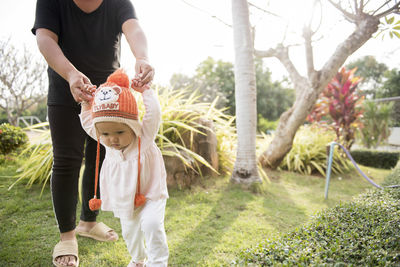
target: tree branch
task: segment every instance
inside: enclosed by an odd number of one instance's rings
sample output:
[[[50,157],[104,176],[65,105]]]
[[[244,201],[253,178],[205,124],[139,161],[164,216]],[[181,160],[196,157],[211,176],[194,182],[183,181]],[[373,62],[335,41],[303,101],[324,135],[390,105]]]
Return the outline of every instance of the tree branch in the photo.
[[[217,17],[218,16],[212,14],[207,11],[200,8],[191,4],[184,0],[180,0],[183,2],[187,5],[204,13],[210,16],[211,18],[215,19],[224,24],[224,25],[229,27],[232,28],[232,25],[231,25],[227,23],[221,19]]]
[[[320,81],[324,83],[320,88],[325,88],[326,84],[328,84],[339,68],[343,65],[347,58],[351,55],[371,38],[372,34],[378,31],[379,19],[373,16],[366,16],[361,20],[359,21],[358,26],[352,34],[344,41],[340,44],[323,67],[320,73],[321,73]]]
[[[374,11],[372,15],[374,15],[382,8],[390,2],[393,0],[388,0],[384,3],[378,8]]]
[[[354,1],[354,5],[355,11],[354,13],[357,15],[361,14],[364,8],[364,4],[362,0],[360,2],[360,6],[358,6],[357,0],[352,0]]]
[[[270,15],[272,15],[279,18],[283,18],[282,17],[272,12],[266,10],[257,6],[254,4],[250,2],[248,2],[248,5],[253,7]]]
[[[390,13],[399,12],[400,10],[400,2],[398,3],[397,3],[391,8],[379,14],[376,14],[375,17],[380,18],[384,17],[390,14]]]
[[[340,4],[336,3],[331,0],[328,0],[329,4],[330,3],[343,14],[346,19],[351,22],[356,22],[357,20],[357,16],[353,14],[348,12],[343,8],[342,8]]]
[[[263,51],[255,50],[255,55],[258,57],[274,57],[278,59],[286,69],[293,83],[295,83],[298,81],[302,82],[305,78],[301,76],[289,57],[288,51],[288,47],[284,47],[281,43],[275,49],[271,48],[265,51]]]
[[[305,51],[307,68],[307,72],[309,79],[315,71],[314,64],[313,52],[312,41],[312,33],[310,28],[308,27],[304,27],[303,32],[303,37],[305,41]]]

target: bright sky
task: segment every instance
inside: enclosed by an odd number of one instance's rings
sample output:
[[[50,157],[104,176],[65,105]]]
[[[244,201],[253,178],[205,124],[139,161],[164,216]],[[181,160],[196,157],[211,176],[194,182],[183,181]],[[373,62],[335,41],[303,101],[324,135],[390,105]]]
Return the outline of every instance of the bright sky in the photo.
[[[156,70],[155,83],[167,84],[172,74],[177,73],[193,74],[197,65],[209,56],[226,61],[234,62],[232,29],[219,21],[219,18],[231,25],[231,0],[132,0],[141,24],[148,38],[150,59]],[[29,32],[34,22],[35,0],[1,0],[0,7],[0,38],[6,38],[11,35],[14,42],[18,44],[26,44],[33,53],[38,53],[34,36]],[[256,49],[265,49],[282,40],[282,34],[284,30],[282,20],[269,18],[263,12],[252,8],[251,23],[256,26]],[[386,64],[391,68],[400,68],[400,43],[398,39],[391,40],[387,38],[384,43],[380,40],[372,39],[350,58],[354,59],[366,55],[374,55],[378,61]],[[265,4],[269,1],[261,0],[252,1],[261,7],[278,12],[285,9],[289,22],[289,33],[300,29],[302,17],[308,12],[297,12],[302,10],[308,0],[297,1],[291,0],[273,0],[268,8]],[[349,34],[349,26],[343,28],[339,23],[331,26],[327,31],[326,41],[320,43],[315,52],[316,67],[319,68],[326,59],[332,52],[339,40]],[[123,41],[122,66],[132,73],[134,60],[125,41]],[[298,47],[291,55],[300,72],[304,73],[303,47]],[[274,59],[267,59],[266,64],[271,70],[274,77],[278,78],[285,73],[280,64]],[[324,15],[324,22],[333,19],[334,11]],[[271,5],[278,2],[278,6]],[[215,15],[218,19],[211,17]]]

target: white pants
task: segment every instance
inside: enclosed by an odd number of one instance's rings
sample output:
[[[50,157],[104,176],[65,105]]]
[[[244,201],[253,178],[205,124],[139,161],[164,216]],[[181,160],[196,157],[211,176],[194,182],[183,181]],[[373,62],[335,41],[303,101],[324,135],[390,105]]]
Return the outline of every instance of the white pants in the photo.
[[[143,263],[147,257],[146,266],[151,267],[166,267],[168,262],[169,255],[167,241],[164,226],[164,219],[166,203],[166,199],[156,200],[158,201],[147,200],[143,206],[134,211],[133,218],[129,219],[122,218],[120,219],[123,237],[126,243],[129,252],[132,257],[132,262],[137,263]]]

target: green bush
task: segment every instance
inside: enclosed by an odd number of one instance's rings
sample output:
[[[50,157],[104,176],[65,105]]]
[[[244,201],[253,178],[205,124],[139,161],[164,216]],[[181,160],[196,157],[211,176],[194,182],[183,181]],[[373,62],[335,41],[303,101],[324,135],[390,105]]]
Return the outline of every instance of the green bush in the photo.
[[[0,154],[6,155],[11,153],[24,146],[28,143],[28,138],[25,132],[19,127],[13,126],[7,123],[4,123],[0,125]]]
[[[241,252],[235,264],[246,266],[354,266],[400,266],[400,205],[398,205],[400,198],[400,188],[387,189],[375,189],[359,196],[355,201],[337,206],[318,213],[309,224],[297,229],[282,237],[271,240],[267,240],[255,247]],[[400,168],[398,168],[385,180],[386,184],[400,184]]]
[[[261,114],[258,114],[258,119],[257,128],[259,132],[266,133],[276,130],[278,123],[278,121],[270,121],[267,119],[261,116]]]
[[[233,125],[234,117],[224,114],[223,110],[215,108],[217,100],[216,98],[213,103],[205,103],[199,102],[199,94],[196,92],[190,92],[187,90],[172,90],[169,88],[160,88],[157,91],[162,111],[162,122],[157,136],[156,141],[163,155],[179,157],[188,168],[192,168],[201,175],[200,166],[202,164],[212,169],[212,166],[201,156],[191,150],[191,144],[185,143],[183,137],[185,134],[191,136],[195,133],[200,133],[205,127],[198,122],[198,118],[203,118],[213,121],[215,131],[218,141],[218,145],[217,149],[219,160],[219,168],[218,172],[226,174],[231,170],[234,162],[234,155],[232,155],[232,144],[236,137]],[[44,133],[37,140],[41,145],[32,145],[24,150],[21,154],[28,155],[27,159],[19,169],[15,177],[17,179],[12,186],[18,182],[25,181],[28,187],[35,183],[43,184],[43,189],[51,175],[52,157],[52,148],[50,142],[50,130],[40,130],[40,128],[49,126],[47,122],[31,126]],[[144,112],[144,106],[141,97],[137,97],[141,116]],[[197,161],[194,167],[191,161],[181,155],[182,151],[187,154]]]
[[[295,137],[292,148],[281,163],[280,168],[305,174],[309,174],[317,172],[324,176],[327,168],[327,153],[326,146],[331,142],[335,140],[335,133],[331,130],[327,130],[314,125],[308,125],[300,128]],[[332,172],[337,173],[342,173],[350,168],[349,160],[340,153],[338,153],[338,149],[336,146],[335,149],[332,164]]]
[[[391,113],[393,109],[393,102],[388,104],[379,104],[375,102],[371,101],[364,101],[363,106],[364,112],[361,120],[362,124],[358,129],[358,134],[363,145],[369,148],[373,147],[375,148],[381,144],[386,142],[390,134],[389,126],[391,122]]]
[[[366,166],[385,169],[390,169],[395,167],[398,161],[400,156],[400,152],[385,152],[381,151],[361,150],[355,150],[350,152],[355,161],[360,164]]]
[[[214,171],[222,173],[226,173],[233,167],[232,156],[232,150],[220,149],[225,147],[235,139],[235,132],[233,126],[233,117],[224,113],[225,109],[221,109],[217,108],[218,98],[214,99],[212,103],[200,102],[201,95],[196,91],[190,91],[186,89],[173,90],[171,87],[157,87],[157,91],[162,113],[162,122],[156,140],[156,142],[163,155],[171,156],[175,156],[181,159],[184,164],[201,175],[200,165],[204,165],[213,170],[211,165],[202,157],[192,150],[192,138],[195,133],[202,134],[201,131],[208,128],[200,123],[200,119],[206,119],[213,122],[214,129],[218,142],[218,147],[217,147],[220,169]],[[182,152],[187,153],[191,158],[195,159],[195,166],[193,166],[190,160],[181,155]],[[142,115],[144,114],[144,107],[140,97],[138,97],[139,108]],[[190,142],[184,142],[184,135],[190,136]]]
[[[45,131],[42,136],[41,140],[45,140],[45,144],[31,144],[21,152],[20,157],[28,157],[23,163],[20,168],[18,168],[15,176],[16,180],[9,188],[10,189],[16,184],[24,180],[26,181],[26,185],[29,189],[33,184],[42,184],[42,193],[44,189],[51,176],[51,172],[53,160],[53,152],[51,143],[46,142],[50,137],[49,131]]]

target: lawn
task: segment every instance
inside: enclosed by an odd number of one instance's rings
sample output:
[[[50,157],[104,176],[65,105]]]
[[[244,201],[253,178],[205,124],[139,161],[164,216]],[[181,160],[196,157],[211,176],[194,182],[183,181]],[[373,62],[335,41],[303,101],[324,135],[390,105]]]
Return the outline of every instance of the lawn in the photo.
[[[271,180],[248,190],[229,183],[229,177],[223,177],[203,179],[189,190],[169,189],[170,197],[167,203],[165,224],[170,252],[169,266],[228,266],[238,252],[245,248],[256,245],[264,239],[278,236],[306,223],[314,213],[323,209],[351,199],[372,186],[354,171],[339,176],[334,174],[331,180],[328,200],[324,199],[325,178],[320,176],[308,176],[282,171],[267,172]],[[52,266],[51,261],[52,248],[58,241],[58,231],[53,212],[49,188],[47,185],[41,197],[41,186],[35,185],[28,190],[22,183],[7,191],[13,179],[6,177],[15,174],[16,165],[0,166],[0,266]],[[115,229],[121,237],[116,243],[101,243],[86,238],[78,237],[81,267],[126,266],[130,259],[121,235],[119,221],[107,212],[101,212],[99,219]],[[389,174],[391,170],[384,170],[362,167],[363,171],[378,184]]]

